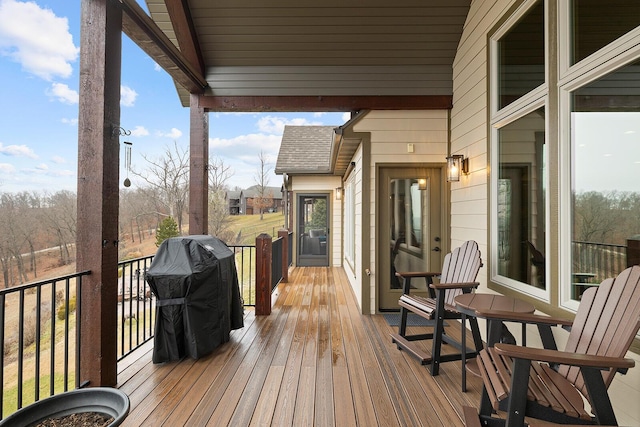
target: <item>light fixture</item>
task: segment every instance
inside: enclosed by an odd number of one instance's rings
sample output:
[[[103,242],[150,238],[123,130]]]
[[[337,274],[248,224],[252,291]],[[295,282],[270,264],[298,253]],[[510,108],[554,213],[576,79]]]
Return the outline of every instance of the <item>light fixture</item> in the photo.
[[[421,190],[426,190],[427,188],[427,179],[425,178],[420,178],[416,181],[418,181],[418,189]]]
[[[342,200],[343,188],[339,187],[335,189],[335,199],[338,200]]]
[[[452,155],[446,158],[447,162],[447,181],[451,182],[454,181],[459,181],[462,173],[467,174],[469,173],[469,159],[464,157],[463,155]]]

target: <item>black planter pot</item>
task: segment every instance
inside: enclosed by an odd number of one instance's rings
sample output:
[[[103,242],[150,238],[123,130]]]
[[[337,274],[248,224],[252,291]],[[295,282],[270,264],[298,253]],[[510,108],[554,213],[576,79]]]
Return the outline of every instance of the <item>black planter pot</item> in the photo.
[[[52,396],[29,405],[12,414],[0,422],[0,427],[27,427],[49,418],[57,418],[76,413],[95,412],[115,418],[109,426],[119,426],[128,414],[130,404],[128,396],[118,389],[105,387],[94,387],[74,390]]]

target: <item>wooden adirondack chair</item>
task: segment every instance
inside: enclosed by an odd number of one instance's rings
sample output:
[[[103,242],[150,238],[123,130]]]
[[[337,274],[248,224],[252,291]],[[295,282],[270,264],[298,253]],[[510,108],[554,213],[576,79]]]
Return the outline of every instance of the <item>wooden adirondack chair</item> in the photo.
[[[469,318],[476,348],[474,352],[468,349],[463,350],[460,343],[445,333],[444,326],[444,319],[460,319],[461,315],[456,308],[453,300],[458,294],[471,292],[480,284],[475,280],[482,265],[481,256],[478,245],[475,241],[468,241],[445,256],[442,272],[396,272],[398,276],[403,279],[403,294],[398,302],[401,308],[401,321],[398,334],[391,334],[392,340],[399,349],[404,349],[419,360],[424,365],[431,364],[430,371],[433,376],[438,375],[440,363],[445,362],[459,360],[463,361],[470,357],[475,357],[482,347],[480,334],[476,318]],[[408,312],[415,313],[427,319],[435,320],[434,333],[411,335],[406,335],[406,321]],[[414,278],[425,278],[431,296],[429,298],[410,294],[411,288],[410,281]],[[414,341],[432,339],[432,351],[430,355],[416,346]],[[441,346],[443,341],[452,345],[461,352],[457,354],[441,355]],[[462,390],[466,389],[465,367],[463,362],[463,373]],[[440,277],[439,283],[433,283],[433,277]]]
[[[506,344],[498,344],[481,352],[477,360],[484,383],[484,387],[479,416],[483,426],[500,425],[510,427],[525,425],[525,416],[561,424],[598,424],[618,425],[607,390],[617,370],[623,372],[634,366],[634,360],[624,358],[640,327],[640,266],[633,266],[623,271],[614,279],[607,279],[598,287],[592,287],[584,293],[571,329],[565,351],[556,351],[554,340],[548,341],[551,335],[542,338],[546,349],[537,349]],[[480,313],[490,319],[537,324],[542,331],[550,325],[561,325],[566,326],[569,322],[538,315],[518,315],[516,319],[509,319],[505,312]],[[506,410],[506,420],[492,417],[492,411]],[[590,403],[593,415],[585,410],[583,396]],[[478,419],[467,419],[467,426],[473,425]],[[471,411],[465,408],[465,417],[469,418]]]

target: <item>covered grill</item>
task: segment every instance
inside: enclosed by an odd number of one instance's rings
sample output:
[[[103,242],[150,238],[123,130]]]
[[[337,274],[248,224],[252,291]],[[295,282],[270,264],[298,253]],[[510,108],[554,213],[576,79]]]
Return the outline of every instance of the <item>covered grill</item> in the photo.
[[[167,239],[161,244],[145,277],[157,299],[156,304],[156,321],[153,356],[153,362],[157,363],[179,360],[186,355],[196,359],[209,353],[222,343],[229,341],[230,331],[243,327],[243,306],[237,276],[234,253],[220,240],[212,236],[195,235]]]

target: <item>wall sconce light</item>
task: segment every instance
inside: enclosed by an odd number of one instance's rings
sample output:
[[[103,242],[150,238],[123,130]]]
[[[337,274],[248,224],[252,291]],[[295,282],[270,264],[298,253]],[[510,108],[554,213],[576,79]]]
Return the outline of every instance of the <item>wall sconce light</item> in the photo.
[[[427,188],[427,179],[425,178],[420,178],[416,181],[418,181],[418,189],[421,190],[426,190]]]
[[[343,190],[343,188],[339,187],[335,189],[335,199],[338,200],[342,200]]]
[[[452,155],[446,158],[447,162],[447,181],[451,182],[454,181],[459,181],[462,173],[467,174],[469,173],[469,159],[464,157],[463,155]]]

